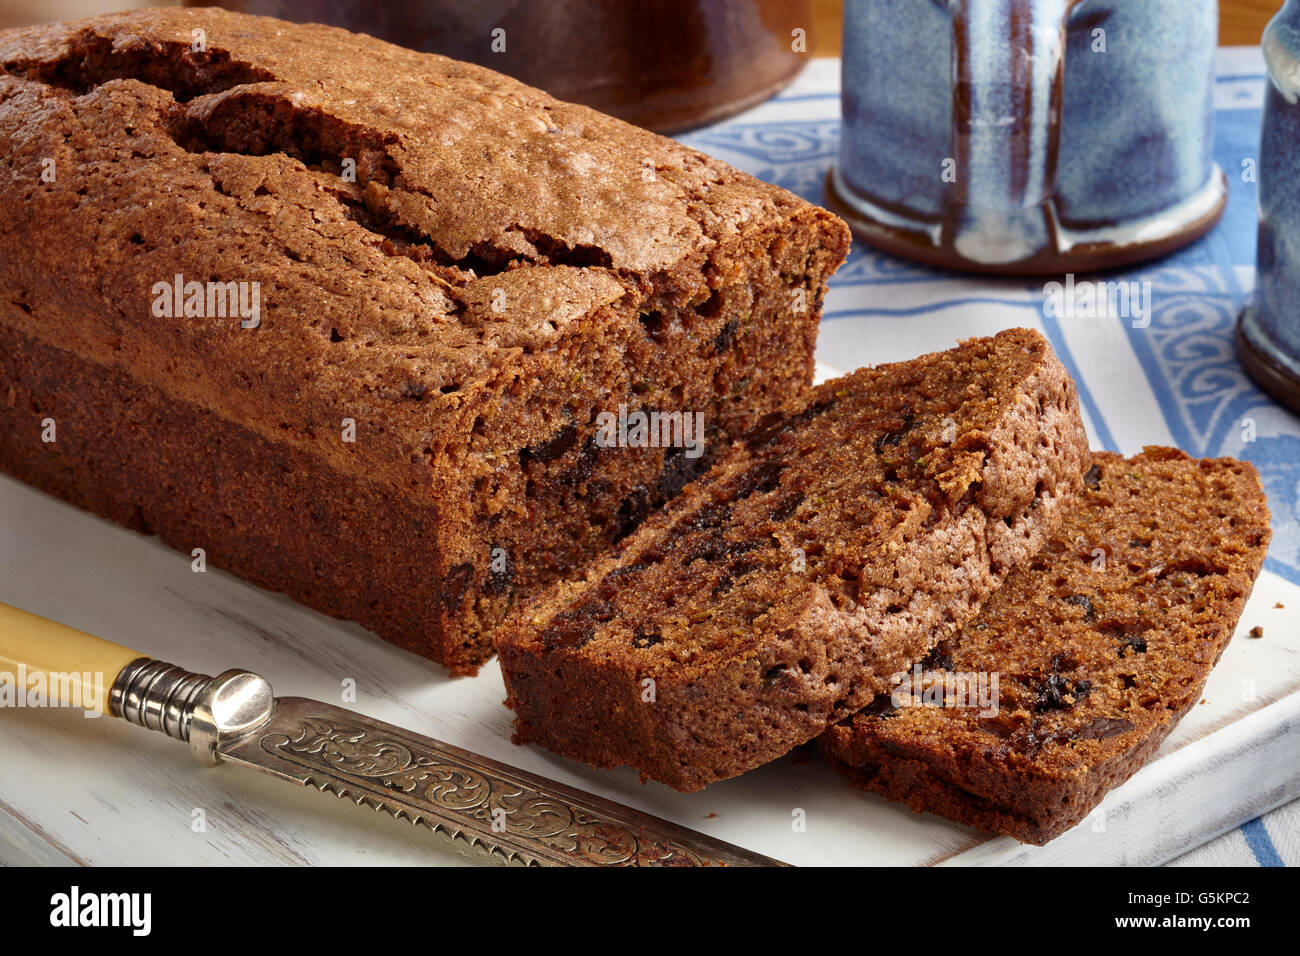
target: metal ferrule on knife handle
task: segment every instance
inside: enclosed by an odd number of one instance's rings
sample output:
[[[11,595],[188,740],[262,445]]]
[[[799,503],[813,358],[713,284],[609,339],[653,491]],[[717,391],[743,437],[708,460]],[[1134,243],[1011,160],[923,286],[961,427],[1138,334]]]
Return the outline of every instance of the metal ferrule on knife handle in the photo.
[[[0,603],[0,667],[21,666],[32,672],[98,675],[75,680],[77,697],[96,709],[188,743],[194,760],[209,766],[224,761],[243,765],[407,819],[445,838],[451,849],[476,860],[533,865],[622,866],[783,865],[776,861],[636,810],[333,705],[302,698],[276,698],[268,681],[248,671],[230,670],[211,678]]]
[[[211,676],[192,673],[174,665],[142,656],[131,662],[117,676],[109,693],[109,713],[145,728],[164,733],[180,741],[189,742],[191,721],[195,700],[212,682]]]

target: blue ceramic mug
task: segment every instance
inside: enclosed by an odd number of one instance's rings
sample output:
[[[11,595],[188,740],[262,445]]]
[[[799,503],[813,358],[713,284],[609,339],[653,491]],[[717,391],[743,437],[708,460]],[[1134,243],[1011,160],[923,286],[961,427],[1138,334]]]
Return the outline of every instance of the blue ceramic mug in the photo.
[[[866,241],[893,252],[952,267],[994,272],[1062,272],[1106,268],[1161,254],[1201,236],[1219,219],[1226,201],[1226,180],[1212,159],[1213,60],[1217,37],[1217,0],[847,0],[845,11],[842,146],[828,185],[831,201]]]
[[[1258,169],[1259,221],[1255,299],[1243,312],[1238,325],[1237,351],[1250,375],[1273,396],[1300,414],[1300,155],[1295,147],[1300,141],[1300,0],[1289,0],[1264,31],[1263,47],[1269,75]]]

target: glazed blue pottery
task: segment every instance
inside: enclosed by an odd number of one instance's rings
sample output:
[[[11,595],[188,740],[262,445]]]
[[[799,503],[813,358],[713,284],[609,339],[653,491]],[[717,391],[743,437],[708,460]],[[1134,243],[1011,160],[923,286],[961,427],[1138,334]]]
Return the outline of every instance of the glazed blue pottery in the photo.
[[[1238,353],[1251,376],[1273,396],[1300,414],[1300,150],[1296,150],[1300,140],[1300,0],[1289,0],[1264,31],[1263,46],[1269,77],[1265,100],[1263,128],[1258,168],[1259,214],[1255,300],[1242,313],[1238,326]]]
[[[1217,0],[847,0],[845,10],[842,146],[828,185],[829,198],[863,239],[888,251],[941,265],[987,272],[1052,273],[1107,268],[1163,254],[1202,235],[1217,222],[1226,202],[1226,180],[1212,159],[1213,72],[1217,30]]]

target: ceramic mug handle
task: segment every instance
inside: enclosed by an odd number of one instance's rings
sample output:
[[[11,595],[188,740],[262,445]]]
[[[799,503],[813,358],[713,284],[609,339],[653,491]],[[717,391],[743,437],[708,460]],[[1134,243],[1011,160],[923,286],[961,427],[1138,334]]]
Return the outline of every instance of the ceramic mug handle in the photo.
[[[953,135],[956,166],[955,201],[980,212],[994,213],[1020,210],[1044,203],[1053,193],[1064,76],[1063,66],[1067,15],[1076,0],[956,0],[952,5],[953,31]]]

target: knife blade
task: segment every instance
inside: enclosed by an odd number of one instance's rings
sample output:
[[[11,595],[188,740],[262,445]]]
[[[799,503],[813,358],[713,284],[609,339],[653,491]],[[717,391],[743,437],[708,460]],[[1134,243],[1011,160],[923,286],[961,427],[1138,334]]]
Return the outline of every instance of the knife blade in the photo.
[[[234,668],[214,677],[198,674],[4,604],[0,603],[0,665],[44,675],[51,694],[70,704],[104,712],[188,743],[193,758],[207,767],[227,763],[244,766],[405,819],[439,837],[446,848],[467,859],[517,865],[586,866],[785,866],[776,860],[546,778],[324,702],[295,697],[277,697],[264,677]]]

